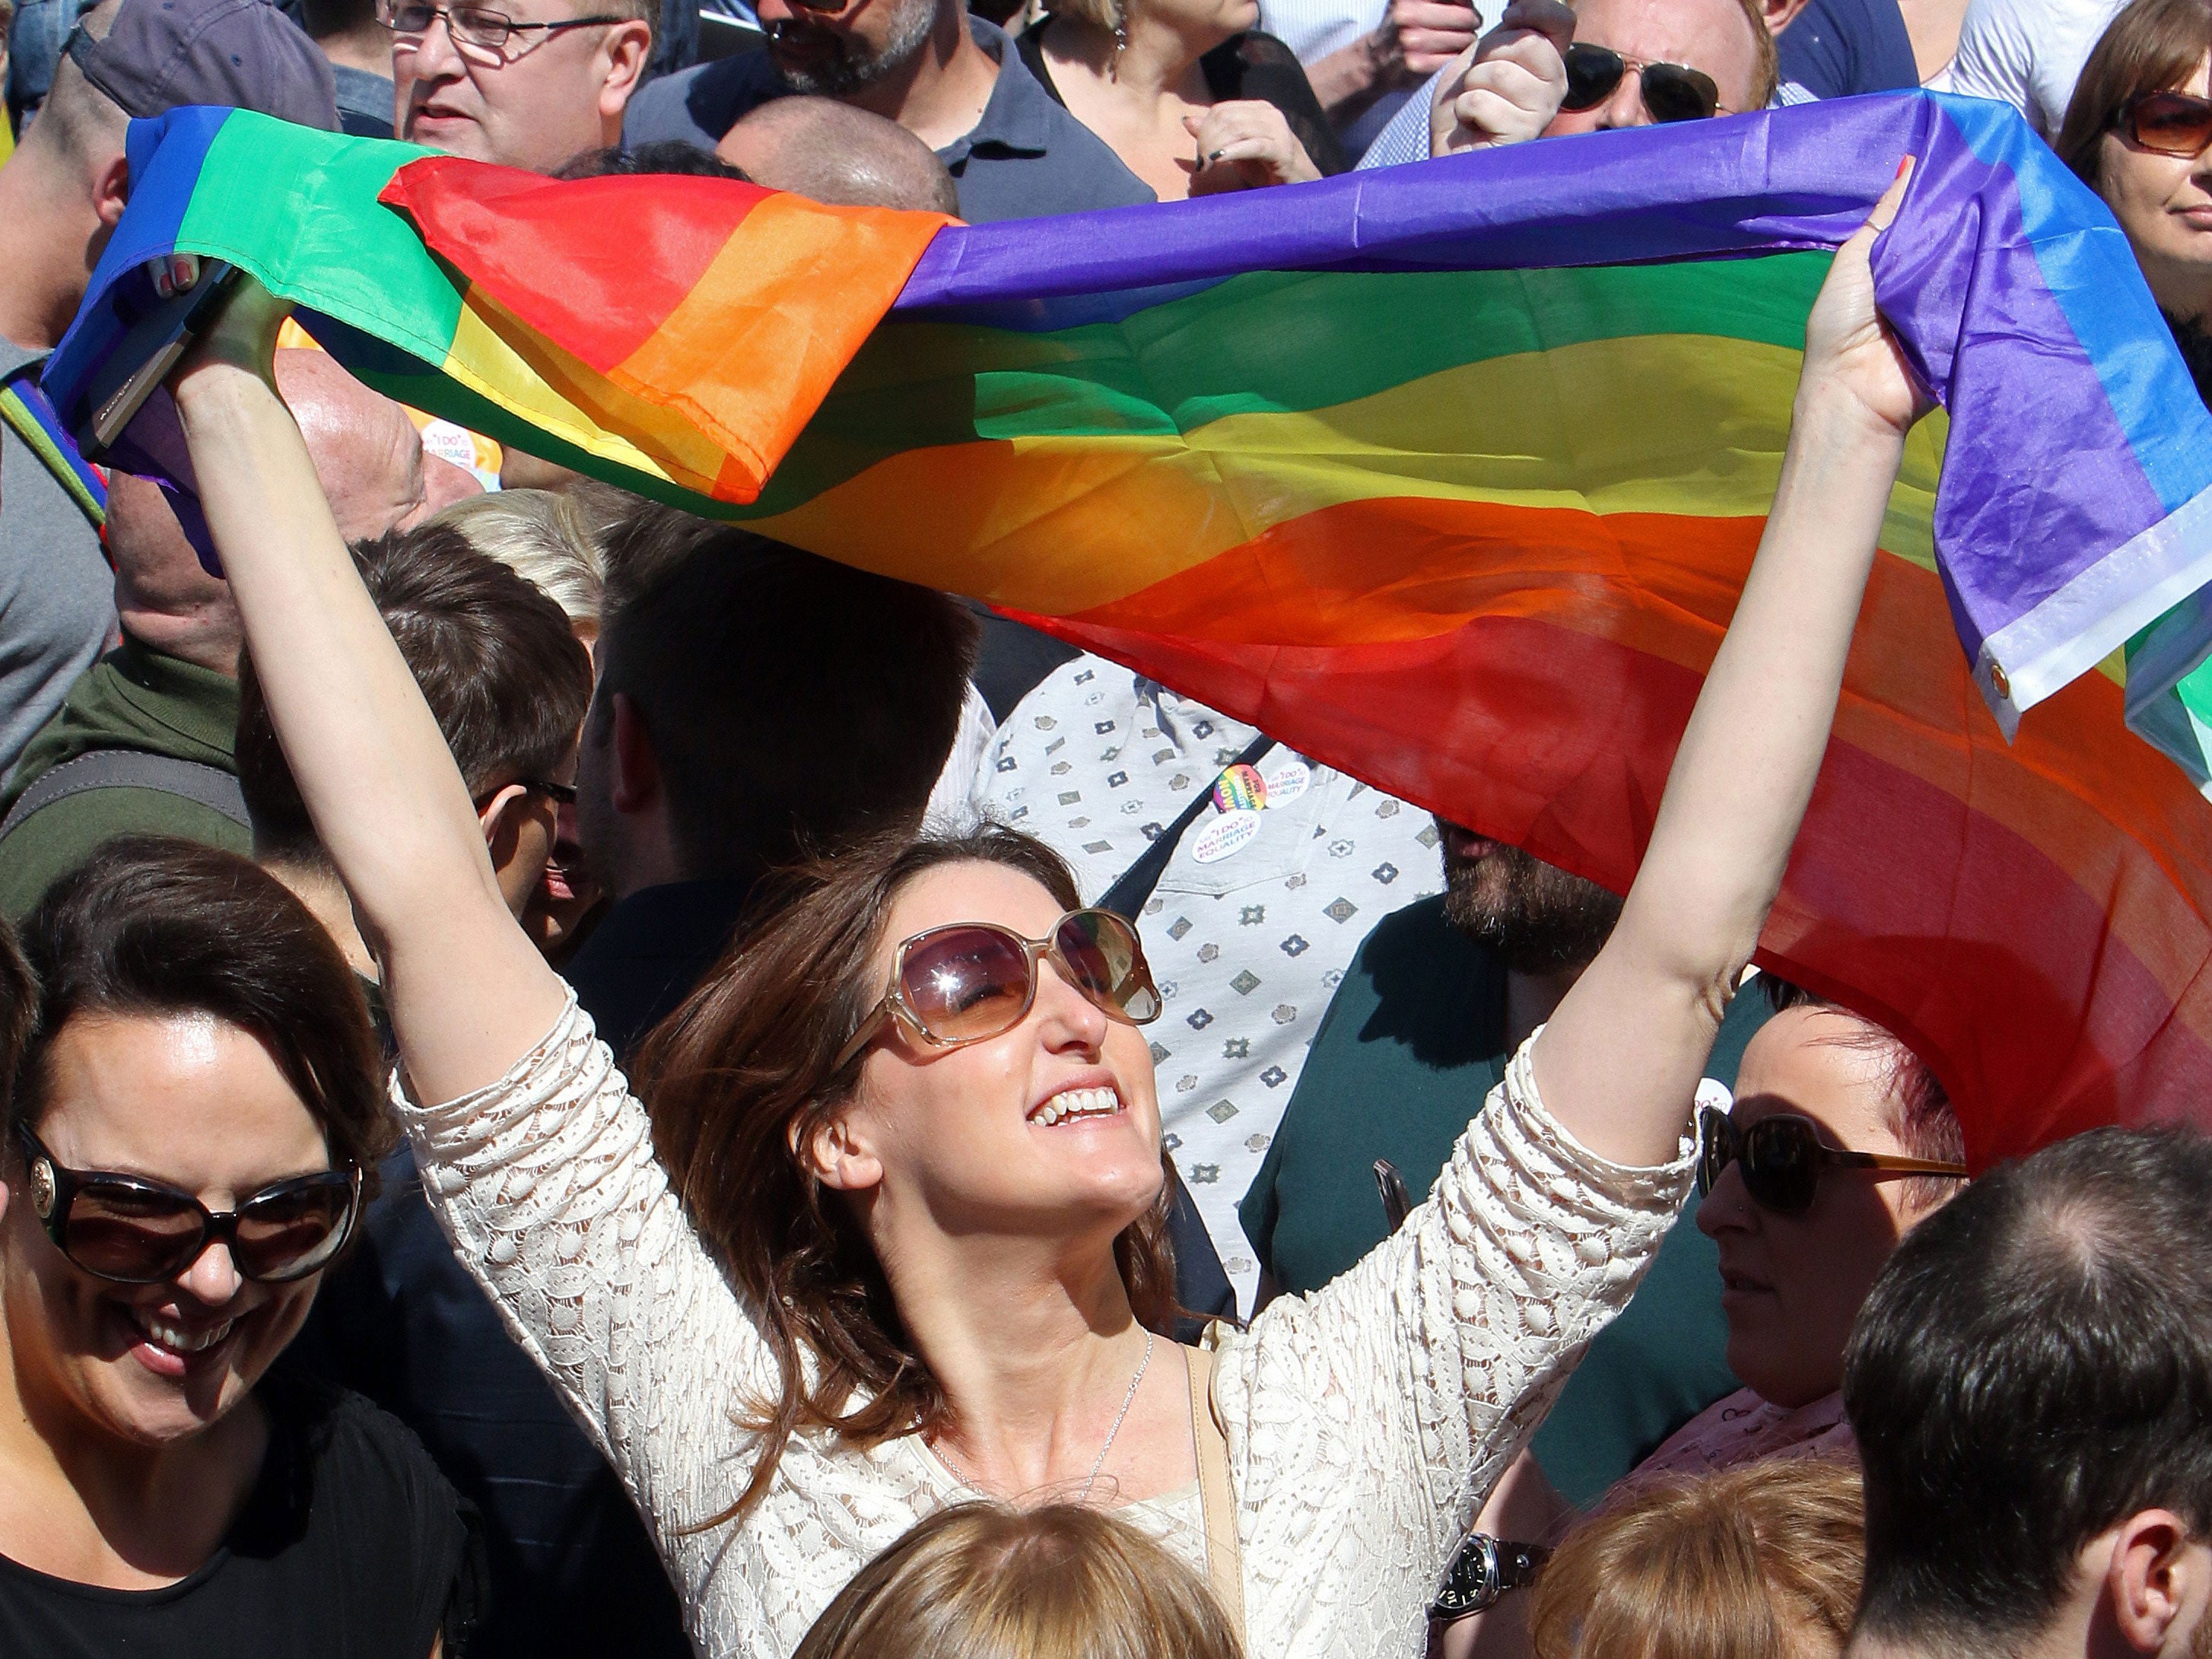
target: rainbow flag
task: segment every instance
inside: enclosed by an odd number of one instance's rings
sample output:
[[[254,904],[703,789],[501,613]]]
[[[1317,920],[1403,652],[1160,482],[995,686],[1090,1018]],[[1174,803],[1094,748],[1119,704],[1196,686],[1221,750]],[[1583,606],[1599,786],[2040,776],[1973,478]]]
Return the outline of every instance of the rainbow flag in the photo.
[[[2179,767],[2127,732],[2128,706],[2171,714],[2212,633],[2192,599],[2212,576],[2212,429],[2116,227],[2015,118],[1996,106],[1915,94],[1565,141],[1198,203],[969,228],[782,203],[834,252],[781,262],[735,252],[769,204],[714,180],[621,179],[561,185],[380,144],[191,111],[132,128],[133,201],[48,381],[64,409],[116,325],[114,292],[137,262],[177,246],[233,259],[301,305],[310,331],[374,384],[509,443],[873,569],[972,594],[1263,726],[1300,750],[1618,890],[1633,875],[1674,749],[1755,547],[1784,448],[1806,313],[1828,261],[1910,152],[1921,164],[1875,264],[1884,308],[1944,411],[1922,425],[1893,496],[1827,763],[1759,959],[1883,1019],[1937,1066],[1982,1159],[2115,1116],[2212,1115],[2212,810]]]

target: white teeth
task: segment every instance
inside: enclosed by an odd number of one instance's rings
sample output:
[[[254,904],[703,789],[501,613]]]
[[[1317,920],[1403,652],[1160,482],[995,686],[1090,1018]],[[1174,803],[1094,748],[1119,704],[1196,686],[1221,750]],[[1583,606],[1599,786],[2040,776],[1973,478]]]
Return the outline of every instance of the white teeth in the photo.
[[[219,1326],[195,1334],[169,1323],[155,1316],[143,1314],[137,1316],[136,1322],[155,1345],[178,1353],[192,1353],[204,1351],[218,1344],[230,1334],[235,1321],[227,1321]]]
[[[1075,1118],[1112,1115],[1124,1109],[1117,1091],[1111,1086],[1065,1091],[1048,1100],[1030,1115],[1032,1121],[1049,1126]]]

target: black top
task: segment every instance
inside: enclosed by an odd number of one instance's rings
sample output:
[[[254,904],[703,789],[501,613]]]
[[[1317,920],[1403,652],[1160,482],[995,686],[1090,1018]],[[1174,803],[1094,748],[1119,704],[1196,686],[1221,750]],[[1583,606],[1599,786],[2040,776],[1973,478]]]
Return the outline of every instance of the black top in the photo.
[[[1350,170],[1352,164],[1320,104],[1298,60],[1283,40],[1254,29],[1237,35],[1203,55],[1200,61],[1210,95],[1217,102],[1253,99],[1272,103],[1282,112],[1290,129],[1322,176],[1333,176]],[[1042,47],[1042,37],[1053,21],[1049,17],[1018,37],[1016,44],[1024,64],[1056,103],[1066,104],[1052,79]]]
[[[222,1546],[203,1568],[170,1587],[139,1591],[116,1590],[55,1578],[0,1557],[0,1653],[55,1659],[107,1659],[136,1655],[195,1659],[426,1659],[442,1632],[447,1659],[462,1659],[473,1618],[479,1574],[471,1515],[409,1431],[358,1396],[274,1373],[255,1392],[270,1419],[270,1443],[259,1479]]]

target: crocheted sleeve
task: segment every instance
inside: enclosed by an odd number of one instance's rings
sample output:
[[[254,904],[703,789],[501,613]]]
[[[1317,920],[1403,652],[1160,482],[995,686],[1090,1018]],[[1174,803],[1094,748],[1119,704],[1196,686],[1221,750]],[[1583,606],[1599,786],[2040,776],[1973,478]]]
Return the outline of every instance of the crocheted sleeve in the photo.
[[[1535,1430],[1596,1330],[1625,1305],[1686,1194],[1694,1141],[1686,1135],[1676,1162],[1649,1170],[1615,1165],[1584,1150],[1541,1105],[1526,1044],[1461,1139],[1427,1200],[1362,1262],[1312,1296],[1278,1299],[1243,1334],[1223,1338],[1216,1398],[1227,1429],[1238,1497],[1251,1650],[1285,1654],[1420,1652],[1424,1611],[1462,1530],[1508,1462]]]

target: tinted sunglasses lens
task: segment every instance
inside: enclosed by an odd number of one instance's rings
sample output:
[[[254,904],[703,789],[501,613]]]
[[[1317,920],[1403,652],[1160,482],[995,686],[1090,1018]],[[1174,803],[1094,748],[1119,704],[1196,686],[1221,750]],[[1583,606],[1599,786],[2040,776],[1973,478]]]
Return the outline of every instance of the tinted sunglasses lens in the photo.
[[[1626,67],[1619,55],[1606,48],[1579,43],[1569,46],[1564,56],[1568,89],[1562,107],[1573,112],[1591,109],[1612,95],[1624,75]]]
[[[1030,964],[1025,951],[1010,934],[994,927],[975,926],[948,928],[922,938],[906,951],[900,988],[908,1010],[930,1036],[945,1042],[973,1042],[997,1035],[1019,1024],[1031,995]]]
[[[2212,143],[2212,102],[2177,93],[2167,92],[2152,94],[2136,102],[2130,113],[2130,128],[2135,142],[2143,149],[2172,155],[2194,157]]]
[[[128,1184],[94,1180],[80,1186],[70,1209],[64,1239],[64,1253],[80,1267],[98,1276],[126,1282],[154,1282],[168,1278],[189,1265],[203,1237],[202,1218],[196,1208],[176,1196],[151,1192]]]
[[[1641,91],[1645,106],[1657,123],[1667,124],[1713,118],[1717,108],[1717,85],[1704,74],[1675,64],[1650,64],[1642,71]]]
[[[1806,1212],[1814,1202],[1819,1174],[1817,1144],[1809,1126],[1803,1123],[1771,1118],[1756,1124],[1744,1133],[1741,1159],[1746,1188],[1756,1202],[1779,1213],[1792,1214]]]
[[[242,1274],[256,1279],[279,1282],[304,1276],[326,1265],[344,1244],[352,1214],[353,1189],[350,1179],[342,1176],[293,1184],[249,1202],[240,1212],[235,1236],[236,1262]]]
[[[1159,1001],[1134,928],[1126,920],[1112,912],[1095,909],[1075,912],[1063,919],[1054,940],[1060,954],[1084,995],[1108,1012],[1135,1024],[1147,1023],[1159,1013]]]

